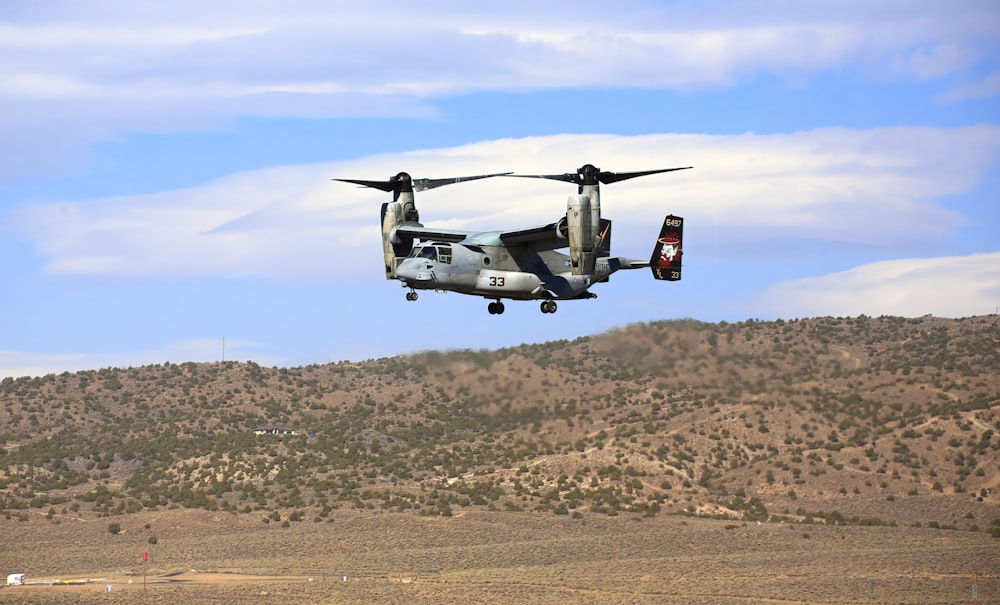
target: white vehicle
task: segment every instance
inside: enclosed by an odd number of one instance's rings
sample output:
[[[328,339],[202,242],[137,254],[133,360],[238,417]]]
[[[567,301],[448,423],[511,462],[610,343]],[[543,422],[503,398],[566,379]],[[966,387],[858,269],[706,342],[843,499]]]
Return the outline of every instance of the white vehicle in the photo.
[[[7,586],[22,585],[25,583],[25,573],[14,573],[7,576]]]

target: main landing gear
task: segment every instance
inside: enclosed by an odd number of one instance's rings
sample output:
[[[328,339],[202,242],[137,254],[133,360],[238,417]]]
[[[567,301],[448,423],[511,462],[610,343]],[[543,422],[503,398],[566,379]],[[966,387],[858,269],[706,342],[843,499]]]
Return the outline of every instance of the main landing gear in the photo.
[[[503,302],[496,300],[488,304],[488,312],[492,315],[499,315],[504,313],[505,309]],[[546,300],[541,302],[540,307],[541,312],[545,314],[551,314],[557,312],[557,304],[551,300]]]
[[[407,301],[416,301],[418,298],[418,294],[416,291],[411,290],[411,291],[406,293],[405,297]]]

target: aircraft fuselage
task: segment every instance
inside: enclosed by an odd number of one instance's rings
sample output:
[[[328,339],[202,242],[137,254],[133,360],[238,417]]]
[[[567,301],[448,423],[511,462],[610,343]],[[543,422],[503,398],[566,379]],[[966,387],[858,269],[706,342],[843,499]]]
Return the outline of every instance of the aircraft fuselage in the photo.
[[[513,256],[508,248],[500,243],[498,233],[484,233],[470,236],[460,243],[424,242],[415,247],[408,257],[398,263],[394,276],[408,288],[451,291],[491,298],[503,298],[523,300],[540,299],[570,299],[589,295],[586,290],[594,283],[605,279],[628,263],[624,259],[603,257],[597,260],[594,274],[588,275],[573,275],[570,268],[570,256],[551,250],[522,250],[518,256]]]

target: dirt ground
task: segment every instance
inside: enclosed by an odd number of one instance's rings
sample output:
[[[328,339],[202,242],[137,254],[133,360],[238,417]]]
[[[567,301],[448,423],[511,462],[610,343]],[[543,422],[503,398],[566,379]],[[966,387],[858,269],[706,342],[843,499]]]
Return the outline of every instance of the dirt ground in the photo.
[[[115,536],[108,532],[108,519],[90,521],[0,520],[0,573],[24,572],[28,579],[96,579],[89,584],[72,586],[19,586],[0,589],[0,603],[259,603],[616,603],[655,604],[842,603],[964,603],[1000,603],[1000,543],[985,533],[935,529],[739,523],[668,516],[645,519],[589,515],[581,519],[529,513],[474,512],[449,518],[356,511],[338,513],[330,522],[263,523],[262,517],[176,510],[114,518],[123,530]],[[148,551],[145,571],[140,557]]]

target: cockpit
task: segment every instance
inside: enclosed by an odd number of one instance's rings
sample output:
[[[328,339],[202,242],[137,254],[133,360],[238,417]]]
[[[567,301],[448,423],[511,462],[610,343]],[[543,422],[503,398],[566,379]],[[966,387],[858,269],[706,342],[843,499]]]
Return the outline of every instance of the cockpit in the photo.
[[[416,246],[407,257],[412,258],[421,258],[446,264],[450,264],[452,259],[452,250],[450,244],[425,244]]]

